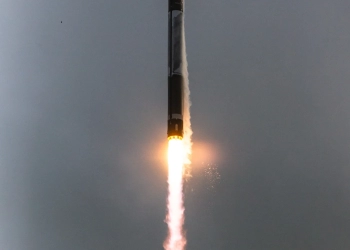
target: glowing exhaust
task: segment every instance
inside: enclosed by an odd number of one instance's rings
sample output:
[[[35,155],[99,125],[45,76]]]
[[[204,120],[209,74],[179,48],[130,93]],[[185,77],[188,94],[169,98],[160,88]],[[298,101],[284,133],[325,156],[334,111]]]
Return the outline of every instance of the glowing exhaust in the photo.
[[[168,147],[168,193],[167,207],[168,211],[166,219],[168,226],[168,235],[167,239],[164,244],[164,248],[167,250],[181,250],[185,249],[186,241],[183,231],[184,217],[183,195],[182,191],[184,159],[185,153],[183,142],[180,138],[169,138]]]

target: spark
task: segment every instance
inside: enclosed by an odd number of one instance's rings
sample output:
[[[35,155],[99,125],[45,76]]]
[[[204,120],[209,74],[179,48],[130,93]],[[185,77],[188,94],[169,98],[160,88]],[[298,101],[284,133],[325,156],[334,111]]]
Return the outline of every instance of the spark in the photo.
[[[208,185],[207,189],[212,190],[214,190],[216,186],[220,183],[221,176],[218,169],[218,166],[214,164],[208,164],[204,171],[204,176],[205,174],[206,181]]]

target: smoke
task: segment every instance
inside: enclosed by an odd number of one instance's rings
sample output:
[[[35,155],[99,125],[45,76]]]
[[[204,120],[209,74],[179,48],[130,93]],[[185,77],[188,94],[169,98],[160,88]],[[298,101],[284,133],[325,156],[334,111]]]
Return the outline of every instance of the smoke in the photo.
[[[184,135],[183,140],[185,153],[184,158],[185,156],[184,165],[185,163],[184,174],[188,179],[191,175],[190,167],[191,161],[190,157],[192,153],[192,136],[193,132],[192,131],[190,117],[191,119],[190,112],[190,107],[191,105],[190,98],[189,79],[188,66],[186,48],[185,29],[184,20],[182,29],[183,30],[182,39],[182,55],[183,61],[182,66],[182,70],[184,78],[184,109],[183,113],[184,125]],[[184,12],[184,18],[185,20],[185,10]],[[184,2],[184,8],[185,6],[185,0]]]

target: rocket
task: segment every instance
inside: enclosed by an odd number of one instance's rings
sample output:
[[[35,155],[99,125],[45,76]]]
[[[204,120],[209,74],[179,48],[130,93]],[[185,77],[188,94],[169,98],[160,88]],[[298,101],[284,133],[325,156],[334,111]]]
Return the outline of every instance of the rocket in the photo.
[[[168,10],[168,120],[167,133],[168,139],[176,138],[181,140],[183,136],[183,118],[184,96],[184,87],[183,64],[184,61],[183,54],[184,17],[183,12],[183,0],[168,0],[169,9]]]

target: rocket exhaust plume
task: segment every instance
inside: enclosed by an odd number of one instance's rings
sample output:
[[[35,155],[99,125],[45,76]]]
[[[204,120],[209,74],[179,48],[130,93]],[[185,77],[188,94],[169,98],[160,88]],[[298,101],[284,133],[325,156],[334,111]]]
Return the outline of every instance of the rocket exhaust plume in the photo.
[[[186,171],[185,167],[190,165],[189,155],[191,154],[191,138],[192,132],[190,122],[190,113],[189,86],[185,42],[184,27],[183,0],[169,0],[169,14],[168,61],[168,139],[168,187],[167,212],[166,222],[168,225],[168,236],[164,244],[164,250],[185,250],[186,238],[183,229],[184,222],[183,187],[183,176]]]
[[[169,184],[168,202],[167,206],[168,212],[166,221],[168,225],[168,237],[163,247],[167,250],[183,250],[186,244],[186,240],[183,232],[184,216],[183,195],[182,190],[183,178],[184,150],[183,141],[179,139],[170,139],[168,146],[168,186]]]

